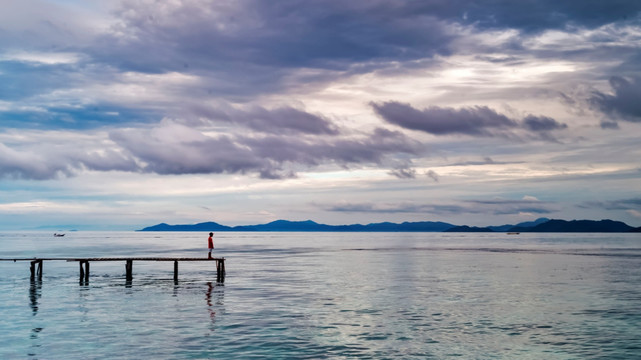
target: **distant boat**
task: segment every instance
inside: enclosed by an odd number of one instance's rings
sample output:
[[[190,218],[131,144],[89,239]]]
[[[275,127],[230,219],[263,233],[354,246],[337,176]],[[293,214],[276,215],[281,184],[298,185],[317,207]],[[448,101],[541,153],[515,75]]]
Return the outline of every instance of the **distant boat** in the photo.
[[[62,234],[54,233],[54,235],[52,236],[57,237],[62,237],[66,235],[64,234]]]
[[[519,232],[508,232],[507,235],[518,235],[521,233]]]

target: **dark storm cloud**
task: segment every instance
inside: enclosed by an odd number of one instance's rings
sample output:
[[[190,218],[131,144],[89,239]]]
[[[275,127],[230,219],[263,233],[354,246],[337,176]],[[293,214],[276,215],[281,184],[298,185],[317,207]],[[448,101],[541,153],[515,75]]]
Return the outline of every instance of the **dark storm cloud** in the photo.
[[[69,33],[63,49],[83,54],[87,63],[82,66],[68,66],[72,71],[63,72],[54,67],[36,67],[20,62],[4,65],[23,68],[1,72],[0,80],[8,85],[0,88],[2,99],[19,99],[79,84],[77,79],[85,73],[96,79],[100,74],[90,73],[97,68],[118,74],[133,72],[164,74],[173,72],[197,76],[202,81],[197,86],[182,90],[186,97],[221,97],[246,103],[256,94],[273,93],[332,79],[350,72],[371,71],[389,62],[429,58],[436,54],[449,55],[449,44],[456,36],[438,16],[441,5],[437,4],[429,9],[421,9],[401,1],[348,2],[340,1],[259,1],[255,0],[221,1],[178,1],[155,3],[143,1],[126,1],[114,14],[111,28],[99,35],[85,30],[66,11],[48,6],[49,13],[25,5],[20,7],[26,19],[14,19],[6,14],[0,14],[0,44],[22,44],[27,52],[33,50],[59,51],[60,30],[72,23],[74,34]],[[26,38],[20,25],[2,32],[4,16],[12,22],[51,23],[51,26],[30,26],[34,36]],[[76,33],[92,33],[91,41],[80,40]]]
[[[592,27],[636,17],[641,8],[638,2],[619,0],[605,3],[599,0],[515,2],[510,0],[490,1],[457,0],[451,1],[408,1],[394,0],[358,2],[332,1],[277,1],[243,0],[237,1],[177,1],[161,6],[133,1],[123,3],[123,8],[116,14],[122,22],[114,29],[113,38],[103,39],[111,50],[120,50],[125,57],[124,61],[141,68],[178,69],[201,66],[213,62],[247,62],[272,66],[299,67],[344,67],[343,61],[354,62],[367,61],[378,58],[399,59],[423,58],[434,54],[447,52],[447,43],[453,36],[443,27],[444,23],[472,24],[481,28],[509,28],[525,30],[564,28],[569,24]],[[155,51],[150,54],[138,51],[152,47]],[[137,58],[129,52],[136,49]],[[177,62],[176,54],[182,54]]]
[[[641,78],[636,77],[627,79],[623,77],[614,76],[609,79],[613,94],[608,94],[596,91],[590,100],[593,106],[604,113],[615,116],[620,119],[632,122],[641,122]]]
[[[259,94],[297,91],[297,87],[311,86],[355,72],[372,72],[387,67],[401,73],[416,65],[413,60],[433,59],[460,51],[454,43],[468,33],[480,33],[488,29],[516,29],[523,35],[547,29],[571,31],[577,27],[593,28],[614,22],[631,22],[638,18],[641,5],[638,1],[616,1],[605,3],[596,0],[576,1],[475,1],[469,0],[435,1],[375,0],[363,2],[286,0],[282,1],[241,0],[237,1],[179,0],[160,3],[141,1],[123,2],[114,14],[111,29],[100,34],[88,30],[75,13],[50,4],[41,8],[14,3],[10,5],[12,15],[0,14],[0,43],[11,49],[21,44],[27,52],[34,49],[51,52],[68,51],[78,55],[77,61],[65,64],[37,64],[14,60],[0,61],[0,99],[20,101],[70,88],[83,89],[99,82],[106,84],[127,71],[164,74],[173,72],[194,75],[199,83],[179,89],[173,98],[153,104],[137,104],[138,109],[128,108],[129,112],[139,114],[132,121],[155,121],[171,113],[180,113],[185,99],[203,103],[203,99],[216,97],[246,103]],[[63,104],[72,107],[73,111],[30,112],[21,117],[13,111],[2,118],[16,128],[23,124],[41,124],[70,128],[86,123],[95,126],[122,122],[129,117],[113,118],[92,114],[93,100],[99,104],[110,101],[93,99],[88,91],[89,103]],[[237,114],[230,119],[260,131],[278,131],[279,127],[305,133],[335,133],[336,129],[323,118],[293,123],[286,119],[315,115],[298,113],[283,106],[281,115],[260,113]],[[508,128],[512,120],[488,108],[466,109],[496,122],[484,125],[483,129],[471,127],[459,131],[496,133],[487,129]],[[70,99],[53,99],[52,101],[33,104],[48,110],[52,103]],[[605,97],[600,103],[607,108],[621,108]],[[595,38],[593,42],[606,42],[611,40]],[[532,54],[517,44],[518,50]],[[609,50],[598,58],[612,55]],[[540,53],[542,57],[560,56]],[[466,117],[460,110],[458,117]]]
[[[431,106],[422,110],[417,109],[408,104],[392,101],[382,103],[369,103],[377,114],[386,121],[408,129],[417,130],[437,135],[463,134],[463,135],[492,137],[499,136],[511,136],[510,130],[522,128],[533,133],[538,133],[540,138],[547,139],[549,131],[564,129],[568,126],[548,117],[528,115],[520,122],[497,112],[485,106],[466,107],[458,109],[445,107]]]
[[[334,1],[261,1],[257,0],[225,1],[183,1],[159,4],[136,1],[125,2],[115,15],[120,21],[109,34],[102,35],[90,50],[93,57],[120,69],[156,73],[175,71],[193,73],[209,78],[210,91],[227,96],[240,96],[281,89],[285,86],[284,79],[291,76],[291,69],[320,69],[338,71],[369,71],[385,66],[391,61],[404,61],[431,58],[435,55],[450,55],[453,51],[452,42],[461,36],[453,25],[462,25],[482,31],[486,29],[516,29],[525,33],[549,29],[566,29],[569,24],[591,28],[637,16],[641,8],[638,2],[617,0],[615,4],[595,0],[579,1],[493,1],[481,2],[469,0],[439,1],[406,1],[394,0],[358,2]],[[298,81],[311,82],[334,76],[331,71],[318,75],[303,75]],[[286,85],[292,87],[291,78]]]
[[[95,56],[120,68],[146,72],[184,71],[195,72],[213,72],[222,77],[223,82],[235,80],[245,83],[279,77],[278,68],[316,68],[346,70],[354,63],[382,59],[412,59],[447,53],[447,44],[452,37],[441,22],[428,11],[416,13],[403,2],[379,2],[351,3],[340,1],[203,1],[181,1],[163,6],[152,6],[139,2],[126,2],[117,15],[122,21],[111,34],[100,39],[99,46],[94,49]]]

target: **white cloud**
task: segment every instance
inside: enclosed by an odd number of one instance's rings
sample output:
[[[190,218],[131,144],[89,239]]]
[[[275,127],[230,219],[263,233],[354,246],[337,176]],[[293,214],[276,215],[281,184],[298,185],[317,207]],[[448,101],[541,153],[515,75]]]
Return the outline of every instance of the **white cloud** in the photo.
[[[10,51],[0,55],[0,61],[15,61],[49,65],[72,64],[79,62],[83,57],[83,55],[79,53],[61,52],[38,52],[16,51]]]

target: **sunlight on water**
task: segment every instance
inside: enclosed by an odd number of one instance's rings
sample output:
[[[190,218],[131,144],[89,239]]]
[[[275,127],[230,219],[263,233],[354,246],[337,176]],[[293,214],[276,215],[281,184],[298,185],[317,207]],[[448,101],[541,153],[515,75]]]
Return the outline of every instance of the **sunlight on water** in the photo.
[[[210,262],[180,263],[179,281],[174,283],[172,262],[134,262],[133,281],[126,282],[124,262],[92,263],[89,284],[80,283],[78,264],[61,261],[44,262],[43,281],[29,281],[29,262],[0,262],[0,301],[0,359],[100,359],[123,358],[191,359],[202,358],[238,359],[267,358],[430,358],[555,359],[634,358],[641,354],[641,240],[637,234],[529,234],[516,237],[502,234],[384,233],[216,233],[216,256],[227,257],[227,275],[224,283],[216,283],[216,269]],[[206,257],[206,234],[187,233],[76,232],[59,239],[43,233],[0,233],[1,257],[98,257],[131,256]]]

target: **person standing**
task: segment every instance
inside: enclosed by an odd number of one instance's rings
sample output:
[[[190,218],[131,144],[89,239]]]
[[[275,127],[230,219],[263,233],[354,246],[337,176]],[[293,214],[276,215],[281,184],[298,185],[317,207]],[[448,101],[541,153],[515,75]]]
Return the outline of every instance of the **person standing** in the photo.
[[[211,259],[212,257],[212,252],[214,248],[213,237],[214,233],[212,232],[209,233],[208,242],[208,250],[209,248],[208,258]]]

